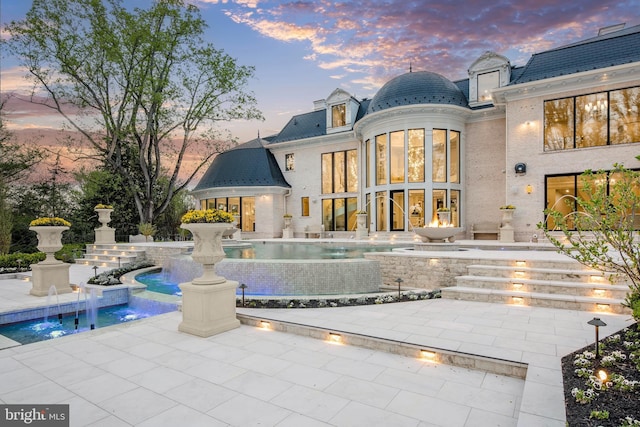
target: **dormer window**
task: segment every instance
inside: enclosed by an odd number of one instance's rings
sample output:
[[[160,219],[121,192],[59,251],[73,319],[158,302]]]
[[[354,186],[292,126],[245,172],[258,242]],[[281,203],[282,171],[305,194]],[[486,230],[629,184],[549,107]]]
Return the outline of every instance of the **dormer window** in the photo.
[[[494,89],[500,86],[500,71],[492,71],[494,72],[483,73],[478,75],[477,94],[477,98],[478,102],[487,102],[492,101],[491,92]]]
[[[344,126],[346,125],[346,104],[340,104],[331,106],[331,126],[332,128]]]
[[[494,89],[508,85],[511,77],[511,66],[509,60],[505,57],[492,52],[486,52],[473,63],[469,69],[469,104],[471,107],[483,105],[489,105],[493,104],[492,93]]]

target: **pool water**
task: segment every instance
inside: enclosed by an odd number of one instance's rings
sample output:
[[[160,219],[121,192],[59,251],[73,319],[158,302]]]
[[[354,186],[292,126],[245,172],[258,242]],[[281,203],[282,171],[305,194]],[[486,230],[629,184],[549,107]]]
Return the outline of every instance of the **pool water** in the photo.
[[[22,344],[26,344],[53,339],[72,334],[90,330],[89,322],[85,312],[80,312],[78,318],[78,329],[75,325],[75,312],[63,314],[61,324],[56,314],[48,317],[47,322],[43,318],[2,325],[0,327],[0,334]],[[153,310],[143,310],[131,307],[128,303],[98,309],[95,328],[104,327],[141,319],[174,310],[176,307],[166,304],[161,310],[156,303]]]
[[[155,292],[169,295],[182,296],[182,293],[177,283],[172,281],[167,277],[168,275],[161,271],[151,271],[137,275],[135,280],[147,286],[147,291]]]
[[[394,244],[350,243],[334,243],[330,242],[308,243],[286,243],[264,242],[254,242],[250,245],[237,247],[225,247],[224,250],[227,258],[234,259],[275,259],[279,260],[288,259],[346,259],[363,258],[365,252],[388,252],[396,248],[411,247],[411,243]]]

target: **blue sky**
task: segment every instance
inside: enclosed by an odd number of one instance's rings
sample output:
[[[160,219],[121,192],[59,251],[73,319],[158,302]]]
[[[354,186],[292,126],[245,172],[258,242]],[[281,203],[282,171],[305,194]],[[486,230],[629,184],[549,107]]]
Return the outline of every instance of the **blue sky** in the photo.
[[[276,133],[283,127],[292,115],[312,111],[314,100],[325,98],[339,86],[358,98],[371,97],[389,79],[408,71],[410,63],[414,70],[425,70],[437,72],[454,81],[465,78],[468,66],[484,52],[490,50],[509,57],[513,65],[524,65],[531,54],[596,35],[599,28],[624,22],[629,26],[640,24],[640,1],[591,1],[559,2],[555,0],[493,1],[455,0],[445,2],[398,0],[343,2],[323,1],[193,0],[209,25],[207,39],[243,64],[255,66],[256,72],[250,88],[255,94],[266,120],[230,124],[230,128],[239,142]],[[23,18],[31,4],[30,0],[0,0],[0,23]],[[54,118],[49,122],[36,110],[7,116],[14,129],[33,127],[43,123],[53,126]],[[17,90],[21,83],[15,61],[2,57],[2,92]],[[126,4],[147,7],[149,0],[126,0]]]

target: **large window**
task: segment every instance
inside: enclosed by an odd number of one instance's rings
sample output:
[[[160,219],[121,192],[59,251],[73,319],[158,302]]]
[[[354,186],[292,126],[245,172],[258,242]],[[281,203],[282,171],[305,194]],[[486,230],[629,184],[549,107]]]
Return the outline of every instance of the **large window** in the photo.
[[[370,140],[365,141],[365,184],[367,188],[370,186],[371,154],[370,141]]]
[[[547,101],[544,104],[544,150],[549,151],[601,146],[613,144],[634,143],[640,142],[640,86],[607,92],[603,92]]]
[[[321,168],[322,172],[322,193],[325,194],[351,192],[357,192],[358,181],[357,150],[342,151],[322,154],[321,159],[322,164]]]
[[[460,183],[460,132],[456,131],[450,131],[450,154],[449,177],[449,182],[456,183]]]
[[[325,231],[350,231],[355,230],[356,222],[357,198],[353,197],[345,198],[325,199],[322,201],[323,205],[323,222]]]

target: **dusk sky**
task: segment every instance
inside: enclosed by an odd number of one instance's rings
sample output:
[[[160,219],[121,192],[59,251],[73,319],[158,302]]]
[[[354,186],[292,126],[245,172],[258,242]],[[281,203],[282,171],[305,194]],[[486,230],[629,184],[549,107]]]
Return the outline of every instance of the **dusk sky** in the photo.
[[[208,0],[193,0],[209,25],[207,39],[243,64],[255,66],[255,77],[250,88],[255,94],[266,121],[235,123],[229,127],[239,142],[277,133],[292,115],[312,111],[314,100],[326,98],[335,88],[342,88],[358,98],[371,97],[389,79],[413,69],[437,72],[454,81],[465,78],[468,66],[484,52],[490,50],[509,57],[513,65],[522,66],[533,53],[597,35],[599,28],[625,22],[627,27],[640,24],[640,0],[614,1],[596,1],[588,0],[565,2],[555,0],[499,1],[456,0],[443,2],[397,0],[345,2],[314,1]],[[9,123],[14,130],[44,126],[55,127],[57,116],[45,117],[42,112],[22,106],[19,112],[7,111]],[[16,91],[25,86],[13,58],[2,57],[0,86],[3,92]],[[0,23],[23,18],[31,4],[29,0],[0,0]],[[147,7],[149,0],[125,0],[126,5]]]

